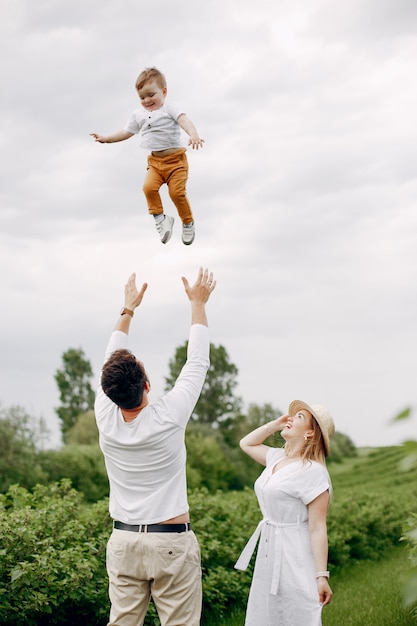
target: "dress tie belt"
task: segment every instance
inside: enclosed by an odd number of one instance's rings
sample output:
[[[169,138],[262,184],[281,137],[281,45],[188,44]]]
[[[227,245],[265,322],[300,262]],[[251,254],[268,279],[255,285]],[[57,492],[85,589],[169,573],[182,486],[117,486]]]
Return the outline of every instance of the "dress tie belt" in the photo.
[[[114,521],[113,526],[115,529],[133,532],[144,533],[161,532],[180,533],[192,530],[191,529],[191,524],[190,522],[179,524],[146,524],[134,525],[128,524],[118,521]]]
[[[283,538],[279,536],[284,529],[295,528],[299,528],[302,526],[307,526],[307,522],[300,523],[299,521],[292,523],[283,524],[271,521],[267,519],[263,519],[259,523],[257,527],[247,543],[234,567],[239,570],[246,570],[254,552],[262,530],[266,524],[275,528],[275,552],[273,556],[273,572],[270,593],[276,596],[278,589],[282,558],[282,550]]]

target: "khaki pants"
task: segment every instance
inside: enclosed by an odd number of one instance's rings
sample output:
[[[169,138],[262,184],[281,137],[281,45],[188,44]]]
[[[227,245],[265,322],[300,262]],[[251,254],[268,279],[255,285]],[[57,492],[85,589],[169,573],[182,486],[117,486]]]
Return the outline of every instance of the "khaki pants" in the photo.
[[[193,222],[193,217],[191,209],[186,193],[186,184],[188,176],[188,163],[186,155],[186,149],[184,148],[172,154],[160,157],[149,154],[147,170],[143,186],[143,190],[147,200],[149,213],[153,215],[164,213],[159,190],[163,184],[167,184],[170,197],[177,209],[180,218],[183,224],[187,224]]]
[[[202,601],[200,553],[198,542],[193,531],[178,533],[139,533],[114,529],[107,545],[107,570],[109,578],[109,593],[111,604],[110,618],[108,626],[142,626],[144,621],[151,595],[157,609],[161,626],[199,626],[200,622]]]

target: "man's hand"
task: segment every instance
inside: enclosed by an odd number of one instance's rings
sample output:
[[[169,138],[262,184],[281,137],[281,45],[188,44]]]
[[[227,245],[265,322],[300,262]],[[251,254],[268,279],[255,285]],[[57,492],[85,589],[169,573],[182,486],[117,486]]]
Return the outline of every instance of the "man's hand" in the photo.
[[[191,303],[192,315],[191,324],[197,324],[208,325],[205,309],[205,305],[216,286],[216,282],[213,278],[213,273],[208,271],[207,269],[200,268],[197,279],[193,286],[190,286],[186,278],[182,276],[182,280],[187,295]]]
[[[140,304],[147,288],[147,283],[144,283],[139,291],[136,286],[136,274],[132,273],[125,286],[125,299],[124,308],[125,308],[133,312]],[[129,314],[119,315],[114,331],[115,330],[123,332],[127,334],[129,333],[130,325],[132,318]]]
[[[200,268],[197,279],[193,286],[190,286],[186,278],[182,276],[182,281],[184,285],[187,296],[191,302],[199,302],[205,304],[208,300],[211,293],[214,289],[217,281],[213,280],[213,274],[206,269]]]
[[[125,286],[125,307],[130,310],[134,311],[135,308],[139,306],[142,301],[143,297],[148,285],[144,282],[139,292],[136,286],[136,273],[132,273],[127,282]]]

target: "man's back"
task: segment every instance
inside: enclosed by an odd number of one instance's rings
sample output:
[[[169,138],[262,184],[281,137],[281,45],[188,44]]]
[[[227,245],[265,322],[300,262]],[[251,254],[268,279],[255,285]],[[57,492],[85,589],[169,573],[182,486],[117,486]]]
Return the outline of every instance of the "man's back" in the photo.
[[[144,407],[133,421],[125,422],[119,408],[99,389],[95,405],[96,417],[100,435],[100,446],[104,455],[110,486],[110,514],[113,519],[132,524],[150,524],[174,517],[188,511],[186,484],[186,453],[184,441],[185,428],[200,394],[209,363],[209,338],[207,326],[193,325],[190,330],[187,360],[173,389],[155,402]],[[114,347],[120,334],[114,332],[109,343]],[[125,343],[124,338],[120,337],[121,343]]]

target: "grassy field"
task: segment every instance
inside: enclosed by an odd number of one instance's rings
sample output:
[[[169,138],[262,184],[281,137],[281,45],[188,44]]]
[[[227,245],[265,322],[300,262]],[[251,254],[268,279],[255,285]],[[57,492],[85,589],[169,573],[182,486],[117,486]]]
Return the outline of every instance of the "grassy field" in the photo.
[[[407,561],[407,555],[404,547],[394,549],[379,562],[365,561],[353,564],[336,573],[332,577],[331,583],[334,594],[331,604],[323,610],[323,626],[416,626],[417,619],[412,616],[409,610],[402,607],[401,586]],[[206,626],[244,626],[244,612],[236,611],[222,621],[217,624],[212,623]]]
[[[364,561],[345,568],[332,577],[332,586],[334,593],[333,601],[323,612],[323,626],[415,626],[417,622],[412,616],[409,609],[404,608],[402,601],[401,588],[404,578],[404,572],[407,566],[407,554],[405,549],[401,547],[392,550],[383,560],[374,562]]]

